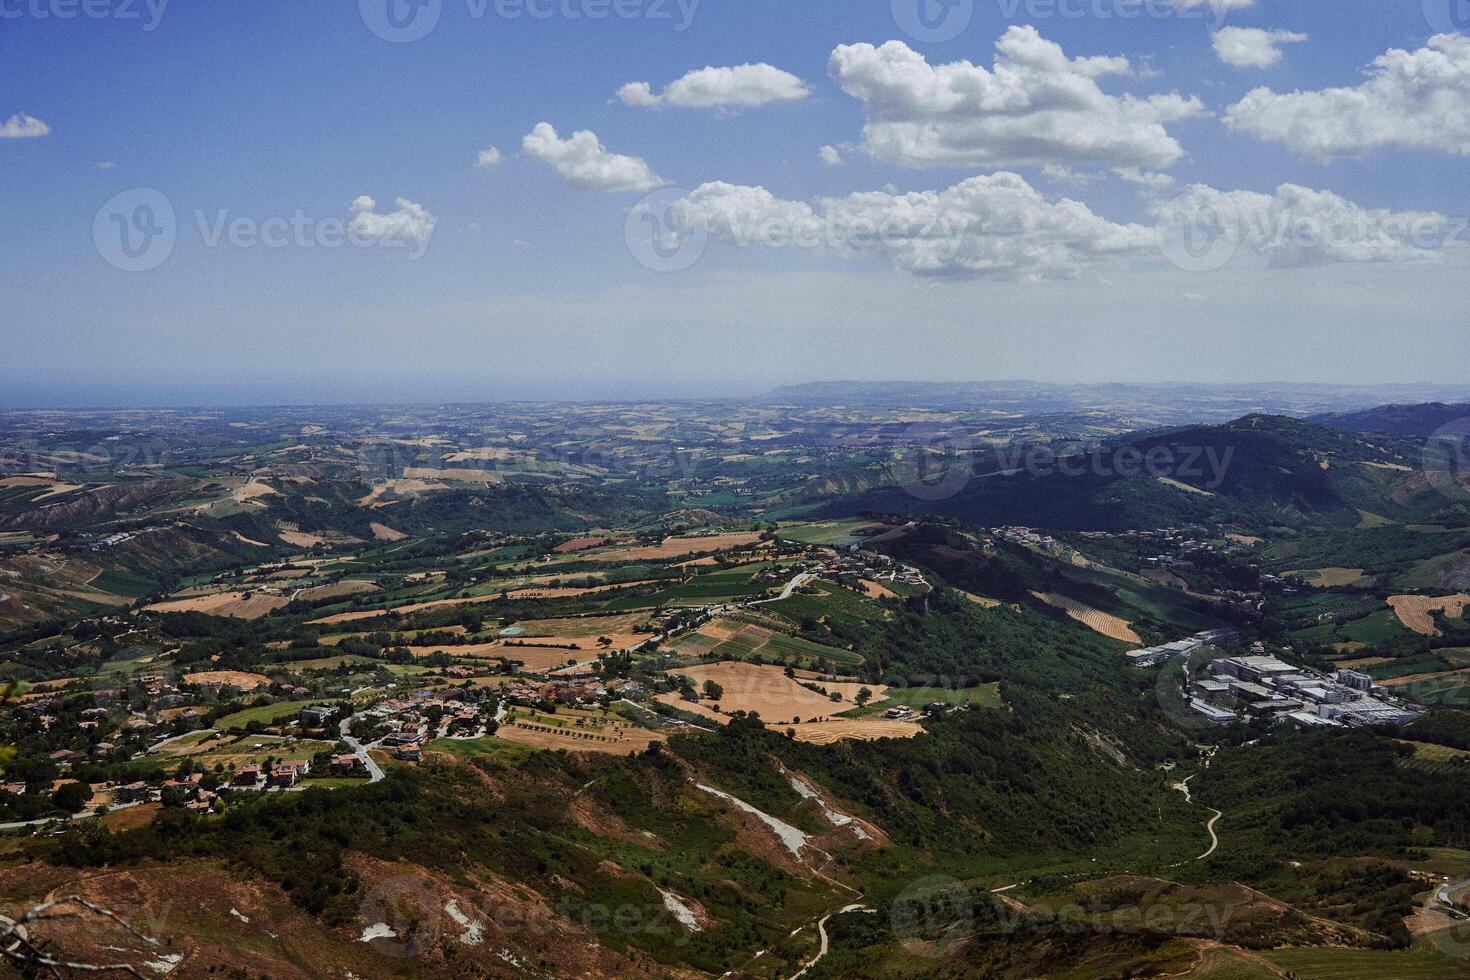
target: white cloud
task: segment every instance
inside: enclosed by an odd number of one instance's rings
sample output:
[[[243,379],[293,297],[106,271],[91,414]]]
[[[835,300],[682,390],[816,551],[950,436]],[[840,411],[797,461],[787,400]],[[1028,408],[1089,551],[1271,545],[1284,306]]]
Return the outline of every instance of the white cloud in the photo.
[[[829,166],[840,166],[844,163],[841,153],[839,149],[830,145],[824,145],[819,150],[819,156],[822,162]]]
[[[50,127],[42,121],[23,112],[10,117],[7,121],[0,125],[0,138],[9,139],[19,139],[44,137],[50,133]]]
[[[1046,165],[1042,168],[1042,175],[1047,179],[1055,183],[1077,186],[1081,186],[1105,180],[1105,175],[1094,171],[1079,171],[1062,164],[1051,163]]]
[[[397,239],[424,241],[432,234],[437,219],[421,206],[403,197],[396,198],[397,211],[386,213],[376,213],[376,201],[371,196],[364,195],[355,199],[351,207],[351,216],[348,227],[352,233],[363,238],[380,240]]]
[[[1213,49],[1221,62],[1235,67],[1268,68],[1280,63],[1282,57],[1281,44],[1306,42],[1309,35],[1283,30],[1266,30],[1254,28],[1222,27],[1212,35]]]
[[[1033,26],[1012,26],[999,40],[992,70],[965,61],[933,66],[901,41],[836,47],[829,61],[829,71],[842,90],[863,102],[867,150],[880,160],[912,167],[1026,166],[1053,163],[1165,168],[1184,155],[1180,144],[1166,132],[1165,124],[1205,113],[1199,98],[1170,94],[1145,97],[1107,95],[1098,85],[1098,77],[1129,74],[1131,64],[1123,57],[1068,58],[1060,46],[1041,37]]]
[[[1198,183],[1170,202],[1156,204],[1151,211],[1163,223],[1184,219],[1192,229],[1215,229],[1249,252],[1266,258],[1272,268],[1290,268],[1338,263],[1379,263],[1438,260],[1441,249],[1454,243],[1462,228],[1437,212],[1396,212],[1366,208],[1332,193],[1284,183],[1271,195],[1245,191],[1222,191]]]
[[[1174,182],[1174,178],[1167,174],[1145,170],[1135,167],[1121,167],[1113,169],[1114,174],[1125,182],[1155,189],[1171,186]]]
[[[649,191],[667,185],[667,181],[656,175],[642,158],[611,153],[603,146],[593,131],[579,131],[562,140],[551,124],[542,121],[523,140],[523,150],[528,156],[550,164],[568,181],[583,188],[613,192],[626,191]]]
[[[116,165],[113,161],[102,161],[97,164],[98,168],[105,171],[115,169]]]
[[[493,145],[479,151],[477,159],[476,166],[480,168],[491,168],[497,166],[503,162],[503,156],[500,150]]]
[[[618,91],[618,97],[625,105],[645,107],[670,106],[688,108],[750,108],[776,102],[795,101],[806,98],[811,92],[810,87],[795,75],[767,64],[761,63],[727,67],[706,67],[689,73],[669,84],[662,93],[654,94],[649,82],[630,82]]]
[[[896,194],[885,191],[855,193],[845,197],[821,198],[814,205],[780,199],[761,187],[737,186],[720,182],[704,184],[674,204],[669,211],[679,230],[702,229],[714,238],[742,247],[805,248],[844,256],[876,255],[912,275],[952,278],[1052,279],[1073,278],[1086,266],[1101,259],[1148,252],[1156,243],[1152,227],[1116,224],[1091,212],[1085,205],[1068,199],[1049,201],[1017,174],[1003,172],[971,178],[945,190]]]
[[[1318,161],[1362,154],[1375,148],[1394,147],[1435,150],[1470,156],[1470,37],[1447,33],[1430,38],[1427,47],[1412,51],[1393,49],[1376,59],[1367,70],[1368,79],[1358,86],[1279,94],[1263,87],[1255,89],[1226,111],[1225,120],[1231,127],[1269,141],[1282,142],[1299,153]]]

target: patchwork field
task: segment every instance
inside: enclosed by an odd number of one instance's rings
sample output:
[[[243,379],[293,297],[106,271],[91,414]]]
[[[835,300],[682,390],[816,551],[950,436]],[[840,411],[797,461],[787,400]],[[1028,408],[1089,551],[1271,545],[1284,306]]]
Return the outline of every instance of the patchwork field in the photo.
[[[495,603],[501,600],[502,593],[498,591],[481,595],[440,599],[405,604],[398,606],[359,610],[322,617],[311,621],[314,625],[333,625],[377,618],[391,612],[402,615],[460,606]],[[561,589],[531,587],[525,584],[539,580],[549,581],[555,576],[540,576],[515,580],[517,587],[505,593],[517,598],[557,598]],[[641,582],[629,582],[579,589],[565,590],[571,595],[586,595],[602,592],[613,592],[645,584]]]
[[[760,532],[732,532],[703,536],[666,538],[661,544],[619,550],[599,555],[606,560],[657,561],[677,558],[693,554],[750,546],[761,542]]]
[[[862,662],[857,654],[786,635],[755,623],[732,618],[723,618],[710,621],[694,632],[681,637],[667,648],[680,656],[749,659],[759,656],[766,659],[804,662],[813,661],[853,664]]]
[[[308,761],[319,752],[331,750],[332,743],[312,740],[294,740],[289,742],[278,736],[259,734],[234,734],[222,732],[198,732],[168,744],[160,753],[160,757],[171,761],[187,757],[198,765],[211,768],[219,764],[228,768],[251,764],[259,764],[268,759],[299,762]]]

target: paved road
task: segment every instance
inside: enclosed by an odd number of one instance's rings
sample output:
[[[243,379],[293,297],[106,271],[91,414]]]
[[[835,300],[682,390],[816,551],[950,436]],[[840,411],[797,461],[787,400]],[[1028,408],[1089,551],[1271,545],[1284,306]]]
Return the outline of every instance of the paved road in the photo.
[[[59,821],[79,821],[97,816],[95,809],[90,808],[66,817],[56,816],[27,821],[0,824],[0,830],[11,830],[46,824]],[[140,805],[138,802],[115,805],[108,808],[108,812],[130,808]]]
[[[217,733],[215,729],[210,728],[208,729],[201,729],[166,738],[152,745],[146,750],[146,754],[151,755],[156,753],[164,747],[175,741],[197,735],[212,734]]]
[[[339,733],[342,741],[348,746],[367,769],[370,775],[369,783],[375,783],[385,778],[382,770],[368,752],[368,748],[363,745],[350,734],[350,726],[353,720],[362,715],[353,715],[343,720],[339,728]]]
[[[1445,884],[1439,887],[1434,894],[1433,899],[1449,909],[1458,910],[1451,900],[1451,896],[1462,890],[1470,889],[1470,879],[1467,879]]]
[[[803,572],[794,577],[777,597],[749,602],[745,605],[751,606],[780,601],[789,598],[798,588],[817,578],[814,574]]]

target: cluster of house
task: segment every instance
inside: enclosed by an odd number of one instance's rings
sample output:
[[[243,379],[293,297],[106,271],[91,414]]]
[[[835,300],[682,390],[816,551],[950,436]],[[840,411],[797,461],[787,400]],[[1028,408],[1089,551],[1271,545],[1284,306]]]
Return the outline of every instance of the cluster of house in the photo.
[[[851,545],[846,552],[826,547],[816,550],[819,560],[815,563],[798,564],[789,568],[772,570],[771,577],[784,579],[792,572],[805,572],[846,585],[851,585],[862,579],[878,582],[895,582],[918,586],[927,584],[922,574],[918,570],[901,565],[888,556],[864,550],[858,545]]]
[[[464,687],[445,691],[420,690],[405,698],[387,699],[370,708],[365,714],[380,721],[390,731],[379,741],[384,747],[392,749],[396,758],[402,761],[419,762],[424,744],[441,733],[431,730],[429,711],[438,708],[442,732],[456,726],[472,730],[479,725],[480,715],[476,705],[490,695],[485,688]],[[344,762],[355,757],[346,756],[333,758],[334,770],[339,758]]]
[[[995,529],[995,535],[1009,542],[1026,546],[1039,548],[1046,551],[1055,551],[1061,546],[1053,537],[1036,532],[1029,528],[1008,526]]]
[[[212,811],[218,799],[217,793],[203,788],[203,773],[194,773],[181,778],[170,779],[160,784],[139,781],[123,784],[104,783],[92,785],[93,797],[103,794],[110,795],[112,805],[119,806],[160,801],[165,792],[176,790],[182,792],[185,809],[197,813],[207,813]],[[19,794],[25,792],[25,783],[7,784],[0,789]]]
[[[615,681],[604,683],[596,679],[595,670],[583,676],[563,676],[541,683],[525,681],[505,685],[500,690],[500,697],[512,705],[533,706],[547,702],[558,704],[591,704],[615,690],[620,690],[624,693],[634,693],[627,689],[629,683]]]
[[[300,778],[310,771],[310,763],[306,761],[279,761],[268,767],[257,764],[247,764],[236,769],[231,778],[231,787],[243,789],[289,789],[295,786]]]
[[[1332,678],[1287,663],[1272,656],[1252,655],[1218,659],[1209,664],[1210,677],[1194,682],[1190,706],[1210,720],[1223,724],[1237,719],[1239,714],[1222,703],[1239,704],[1247,715],[1286,718],[1303,727],[1354,727],[1407,724],[1424,714],[1422,710],[1393,699],[1388,689],[1376,684],[1371,676],[1350,670],[1338,670]]]

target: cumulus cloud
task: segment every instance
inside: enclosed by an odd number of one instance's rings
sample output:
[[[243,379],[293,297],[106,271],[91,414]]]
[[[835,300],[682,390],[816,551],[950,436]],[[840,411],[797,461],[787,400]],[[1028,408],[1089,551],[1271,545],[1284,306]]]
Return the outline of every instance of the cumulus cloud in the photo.
[[[1282,58],[1281,44],[1298,43],[1308,40],[1308,35],[1284,30],[1266,30],[1254,28],[1222,27],[1212,35],[1213,48],[1220,61],[1231,66],[1246,68],[1269,68],[1279,63]]]
[[[10,117],[7,121],[0,125],[0,138],[11,139],[37,138],[46,136],[51,132],[50,127],[42,121],[25,113],[20,113]]]
[[[503,162],[503,156],[500,150],[493,145],[481,150],[478,155],[476,166],[482,168],[491,168],[497,166]]]
[[[1099,77],[1128,74],[1132,69],[1126,57],[1067,57],[1060,46],[1041,37],[1033,26],[1013,26],[999,39],[992,69],[963,61],[936,66],[900,41],[838,46],[829,60],[829,72],[844,92],[863,102],[867,150],[880,160],[912,167],[1018,166],[1056,164],[1093,164],[1161,169],[1174,164],[1184,152],[1167,130],[1165,124],[1205,113],[1199,98],[1171,94],[1142,97],[1107,95],[1098,85]]]
[[[1174,178],[1167,174],[1145,170],[1135,167],[1120,167],[1114,169],[1114,174],[1123,181],[1149,188],[1156,189],[1171,186],[1174,182]]]
[[[656,175],[642,158],[612,153],[607,150],[593,131],[579,131],[564,139],[560,138],[551,123],[541,122],[523,140],[523,150],[528,156],[550,164],[568,181],[583,188],[612,192],[653,190],[667,185],[667,181]]]
[[[375,199],[364,194],[353,201],[348,227],[353,234],[368,239],[383,240],[394,239],[424,241],[431,235],[436,223],[436,218],[420,205],[402,197],[395,199],[398,210],[386,213],[377,213]]]
[[[1288,268],[1339,263],[1374,263],[1437,260],[1442,249],[1459,243],[1464,227],[1436,212],[1395,212],[1364,207],[1331,192],[1282,183],[1272,195],[1246,191],[1223,191],[1198,183],[1170,202],[1155,204],[1152,210],[1162,229],[1169,223],[1183,221],[1193,230],[1207,230],[1254,254],[1265,257],[1270,267]]]
[[[630,82],[617,91],[618,98],[626,105],[644,107],[670,106],[688,108],[750,108],[777,102],[797,101],[806,98],[812,90],[797,76],[768,64],[759,63],[728,67],[706,67],[689,73],[666,86],[662,93],[654,94],[649,82]]]
[[[778,198],[763,188],[716,182],[703,185],[673,204],[668,215],[683,234],[694,228],[738,247],[808,248],[846,257],[868,255],[883,257],[896,268],[918,276],[1042,280],[1074,277],[1085,267],[1102,259],[1146,252],[1154,247],[1155,233],[1149,226],[1114,224],[1073,200],[1049,201],[1017,174],[1003,172],[970,178],[945,190],[898,194],[881,190],[821,199],[812,204]]]
[[[1265,140],[1283,143],[1302,155],[1323,162],[1342,157],[1360,155],[1375,148],[1392,147],[1436,150],[1470,156],[1470,36],[1446,34],[1431,38],[1426,47],[1412,51],[1393,49],[1375,59],[1367,70],[1368,79],[1358,86],[1281,94],[1261,86],[1226,111],[1227,125]]]
[[[836,147],[829,145],[825,145],[819,148],[819,156],[822,162],[829,166],[839,166],[844,162],[840,150]]]

